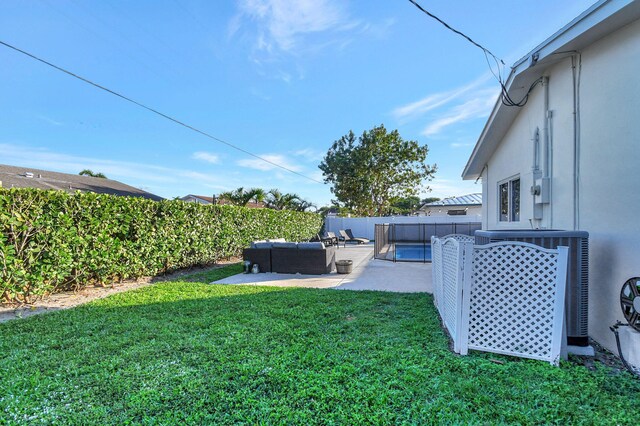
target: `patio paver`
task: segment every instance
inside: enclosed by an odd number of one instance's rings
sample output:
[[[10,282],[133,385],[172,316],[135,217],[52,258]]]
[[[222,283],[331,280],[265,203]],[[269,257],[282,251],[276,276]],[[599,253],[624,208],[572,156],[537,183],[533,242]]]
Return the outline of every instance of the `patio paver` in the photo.
[[[373,290],[410,293],[419,292],[432,293],[431,263],[394,262],[373,259],[373,244],[365,245],[348,245],[337,250],[336,260],[351,259],[354,263],[352,272],[346,275],[334,273],[321,275],[286,274],[275,273],[239,274],[214,282],[216,284],[260,285],[286,287],[326,288],[352,290]]]

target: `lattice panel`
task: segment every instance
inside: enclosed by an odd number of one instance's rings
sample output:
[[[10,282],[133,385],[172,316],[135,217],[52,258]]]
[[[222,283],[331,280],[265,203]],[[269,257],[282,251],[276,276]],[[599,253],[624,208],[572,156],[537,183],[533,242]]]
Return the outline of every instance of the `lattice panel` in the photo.
[[[441,240],[436,237],[432,237],[431,241],[432,257],[432,274],[433,290],[434,302],[439,311],[442,317],[441,305],[442,295],[442,252],[441,250],[442,244]]]
[[[443,240],[445,239],[452,238],[461,243],[475,243],[475,237],[473,236],[462,234],[450,234],[442,238]]]
[[[472,276],[467,284],[469,291],[465,290],[465,311],[468,311],[468,348],[544,360],[557,364],[559,356],[562,325],[566,268],[566,250],[563,265],[565,274],[561,280],[557,280],[559,250],[546,250],[528,243],[504,242],[482,246],[474,246]]]
[[[457,341],[459,321],[461,313],[462,279],[462,266],[461,261],[460,244],[454,239],[445,239],[442,244],[442,285],[443,289],[442,310],[441,314],[443,321],[454,341],[457,350]]]

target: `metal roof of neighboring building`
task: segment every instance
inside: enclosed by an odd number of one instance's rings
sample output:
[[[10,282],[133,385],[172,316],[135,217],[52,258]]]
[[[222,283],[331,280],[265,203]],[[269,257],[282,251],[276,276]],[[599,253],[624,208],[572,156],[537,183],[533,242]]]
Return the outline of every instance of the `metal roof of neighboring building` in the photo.
[[[6,165],[0,165],[0,180],[2,188],[36,188],[46,190],[61,190],[72,193],[78,191],[124,196],[140,197],[157,201],[163,200],[163,198],[145,191],[111,179],[77,175],[43,170],[26,167]]]
[[[421,209],[428,207],[455,206],[465,206],[482,205],[482,193],[475,193],[456,197],[446,198],[442,200],[430,203],[423,205]]]

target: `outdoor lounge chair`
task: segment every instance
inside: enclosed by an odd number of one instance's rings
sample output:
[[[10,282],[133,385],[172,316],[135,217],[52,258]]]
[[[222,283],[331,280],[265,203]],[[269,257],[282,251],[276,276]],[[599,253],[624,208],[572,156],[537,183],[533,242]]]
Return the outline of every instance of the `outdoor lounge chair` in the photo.
[[[331,232],[325,232],[325,235],[319,240],[321,241],[326,245],[332,245],[339,246],[339,240],[335,233]]]
[[[363,243],[369,243],[370,241],[369,239],[362,237],[355,237],[351,229],[350,228],[346,228],[348,229],[345,229],[346,234],[352,239],[354,240],[363,241]]]
[[[323,237],[319,234],[315,234],[317,235],[310,241],[317,241],[321,242],[326,246],[335,246],[339,248],[339,239],[332,233],[330,233],[332,235],[326,235],[329,234],[329,233],[325,233]]]
[[[370,242],[368,239],[364,238],[354,237],[353,234],[350,229],[346,229],[348,230],[341,230],[339,231],[341,238],[344,239],[345,248],[347,242],[354,242],[358,244],[366,244]]]

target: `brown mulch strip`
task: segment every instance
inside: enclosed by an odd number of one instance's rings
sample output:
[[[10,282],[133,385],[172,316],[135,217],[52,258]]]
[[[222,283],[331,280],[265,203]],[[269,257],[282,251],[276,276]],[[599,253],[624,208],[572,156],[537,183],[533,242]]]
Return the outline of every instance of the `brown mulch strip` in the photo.
[[[174,280],[196,273],[217,269],[239,261],[239,259],[228,259],[215,264],[204,267],[193,267],[180,270],[164,275],[153,277],[144,277],[134,280],[125,280],[121,282],[117,282],[104,286],[92,285],[79,290],[55,293],[29,304],[0,304],[0,323],[10,320],[24,318],[35,315],[70,308],[115,294],[152,285],[159,282]],[[184,281],[196,281],[188,278]]]

